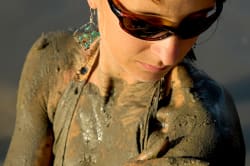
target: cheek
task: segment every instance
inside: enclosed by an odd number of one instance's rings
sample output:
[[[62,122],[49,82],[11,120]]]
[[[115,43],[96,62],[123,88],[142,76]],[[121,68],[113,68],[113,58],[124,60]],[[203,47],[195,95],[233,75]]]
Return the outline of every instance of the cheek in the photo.
[[[119,22],[119,21],[115,15],[111,12],[106,12],[104,13],[99,13],[99,30],[101,34],[101,41],[106,51],[107,51],[112,54],[117,56],[122,55],[124,57],[132,55],[134,56],[139,53],[139,52],[145,48],[145,44],[140,40],[135,38],[127,33],[120,27]],[[110,19],[105,19],[105,18],[109,18]]]
[[[110,51],[111,50],[119,50],[119,52],[126,52],[126,54],[131,53],[139,51],[145,47],[142,41],[132,36],[127,33],[120,27],[118,18],[117,18],[106,3],[108,2],[102,1],[101,1],[102,4],[98,11],[98,19],[99,29],[101,36],[102,43],[107,45]]]

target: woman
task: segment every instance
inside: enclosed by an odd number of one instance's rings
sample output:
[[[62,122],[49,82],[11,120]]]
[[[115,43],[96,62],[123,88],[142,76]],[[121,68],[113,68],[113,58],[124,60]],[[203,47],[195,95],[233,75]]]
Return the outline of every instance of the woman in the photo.
[[[61,32],[44,34],[38,39],[29,52],[23,70],[20,82],[18,96],[16,126],[8,153],[5,162],[5,166],[14,165],[52,165],[61,166],[96,165],[104,166],[155,165],[159,166],[178,165],[233,165],[244,166],[245,150],[239,119],[232,100],[226,90],[193,65],[194,56],[192,48],[200,34],[208,29],[210,25],[216,21],[222,10],[223,4],[222,0],[136,0],[132,1],[120,0],[87,0],[90,8],[98,10],[98,33],[95,29],[92,14],[90,22],[74,32]]]

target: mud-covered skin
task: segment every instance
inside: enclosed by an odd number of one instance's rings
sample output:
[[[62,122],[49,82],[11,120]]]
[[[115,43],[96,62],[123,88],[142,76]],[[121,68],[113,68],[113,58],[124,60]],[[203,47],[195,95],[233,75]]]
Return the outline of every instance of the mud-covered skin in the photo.
[[[35,42],[27,56],[22,73],[19,85],[16,120],[16,123],[12,141],[6,158],[5,165],[49,165],[53,160],[52,150],[53,140],[53,133],[52,126],[56,107],[59,99],[63,93],[65,88],[73,78],[76,72],[81,64],[79,64],[82,60],[77,45],[73,44],[74,40],[71,36],[64,33],[57,33],[55,34],[44,34]]]
[[[201,72],[193,67],[189,63],[185,63],[173,69],[170,76],[171,80],[171,97],[169,102],[164,100],[160,102],[158,111],[154,120],[147,121],[148,112],[157,83],[140,83],[133,85],[128,85],[120,80],[115,80],[110,90],[112,90],[108,97],[103,97],[95,85],[88,83],[81,89],[81,82],[75,79],[86,58],[95,51],[95,47],[85,52],[74,41],[70,33],[59,32],[44,35],[34,44],[27,57],[23,70],[20,82],[18,96],[16,126],[4,166],[16,165],[20,166],[39,165],[43,166],[48,165],[76,165],[117,166],[122,165],[127,166],[154,165],[161,166],[190,165],[194,166],[213,165],[231,165],[244,166],[245,152],[239,119],[232,100],[227,92]],[[66,112],[73,108],[72,118],[68,127],[64,120],[71,117]],[[63,145],[62,132],[69,127],[65,146]],[[147,140],[143,139],[146,132],[150,133]],[[150,129],[146,128],[147,124],[150,124]]]

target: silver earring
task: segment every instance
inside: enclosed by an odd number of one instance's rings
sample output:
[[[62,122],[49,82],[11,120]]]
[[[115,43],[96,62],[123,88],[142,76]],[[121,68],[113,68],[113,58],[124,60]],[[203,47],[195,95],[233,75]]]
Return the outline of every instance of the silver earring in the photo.
[[[74,31],[73,35],[76,40],[83,48],[88,49],[95,39],[100,36],[97,26],[94,20],[96,16],[96,10],[90,8],[90,17],[89,22],[81,26],[81,27]]]

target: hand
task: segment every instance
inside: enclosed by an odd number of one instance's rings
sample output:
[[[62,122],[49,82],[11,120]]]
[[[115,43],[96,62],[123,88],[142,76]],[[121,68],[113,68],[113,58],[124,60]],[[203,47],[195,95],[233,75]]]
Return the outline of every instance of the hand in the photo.
[[[161,123],[162,128],[158,130],[153,132],[150,136],[145,150],[144,150],[136,157],[129,162],[126,166],[130,166],[137,165],[137,166],[142,165],[143,161],[147,160],[154,159],[165,154],[169,148],[170,145],[169,138],[174,139],[181,140],[187,131],[184,130],[187,128],[180,126],[185,124],[185,118],[186,110],[192,109],[197,103],[194,102],[193,96],[189,91],[192,85],[191,80],[186,72],[183,67],[178,67],[172,72],[171,79],[172,84],[171,87],[171,99],[169,104],[159,109],[156,116],[157,120]]]

